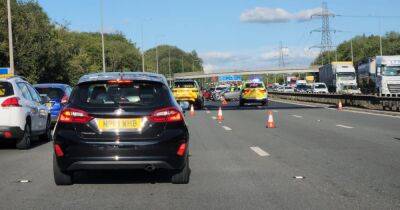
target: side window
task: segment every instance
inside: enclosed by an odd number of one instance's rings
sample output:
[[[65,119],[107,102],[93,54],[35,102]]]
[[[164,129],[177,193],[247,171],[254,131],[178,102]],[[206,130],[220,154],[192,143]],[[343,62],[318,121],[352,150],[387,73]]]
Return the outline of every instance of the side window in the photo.
[[[30,93],[29,92],[28,87],[24,84],[26,83],[19,82],[21,83],[17,83],[17,85],[22,93],[23,97],[27,100],[31,101],[33,100]]]
[[[41,103],[41,98],[40,96],[35,89],[28,84],[25,85],[27,86],[30,93],[34,101],[39,102],[37,103]]]
[[[66,92],[68,96],[69,97],[70,97],[72,90],[72,88],[71,87],[67,87]]]

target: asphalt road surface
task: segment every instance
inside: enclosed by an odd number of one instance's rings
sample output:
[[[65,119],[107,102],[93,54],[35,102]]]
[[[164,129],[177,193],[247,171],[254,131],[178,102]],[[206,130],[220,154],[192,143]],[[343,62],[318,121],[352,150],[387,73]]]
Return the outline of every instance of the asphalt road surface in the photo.
[[[186,117],[190,128],[191,182],[187,185],[175,185],[168,183],[168,179],[161,173],[151,173],[132,171],[115,171],[79,173],[75,185],[59,187],[54,184],[52,173],[52,150],[51,143],[39,143],[32,149],[25,151],[19,151],[6,144],[0,145],[0,209],[192,209],[400,209],[400,118],[373,115],[283,103],[271,102],[269,107],[252,106],[238,109],[236,103],[231,103],[223,109],[224,121],[220,124],[214,119],[219,104],[212,103],[208,104],[208,110],[197,111],[195,117]],[[277,128],[273,129],[265,129],[266,110],[272,110]],[[21,183],[17,180],[29,180],[29,183]]]

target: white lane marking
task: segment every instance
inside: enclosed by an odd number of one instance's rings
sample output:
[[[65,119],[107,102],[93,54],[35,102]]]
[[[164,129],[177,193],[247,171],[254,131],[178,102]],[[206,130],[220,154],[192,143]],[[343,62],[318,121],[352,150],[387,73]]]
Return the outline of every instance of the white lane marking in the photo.
[[[339,124],[335,126],[349,129],[355,128],[353,127]]]
[[[208,114],[212,113],[208,110],[205,112]]]
[[[231,128],[226,126],[221,126],[227,131],[232,131],[232,129]]]
[[[316,106],[300,103],[298,103],[281,100],[271,99],[271,101],[296,105],[311,107],[316,108],[325,108],[325,109],[337,111],[337,108],[332,108],[325,104],[321,104],[315,105]],[[349,112],[363,114],[378,116],[395,118],[400,119],[400,116],[398,116],[382,113],[375,113],[363,111],[352,110],[346,109],[341,110],[344,112]]]
[[[271,112],[278,113],[278,111],[276,110],[274,110]]]
[[[293,117],[298,118],[304,118],[302,116],[298,115],[292,115]]]
[[[216,120],[218,118],[216,116],[212,116],[212,119]]]
[[[364,111],[360,111],[347,109],[343,109],[342,111],[356,113],[361,114],[365,114],[369,115],[378,116],[387,117],[396,118],[400,119],[400,116],[398,116],[387,114],[381,113],[383,114],[377,113],[368,112]],[[333,108],[327,107],[329,108],[325,108],[327,109],[337,111],[337,108]]]
[[[316,108],[321,107],[325,107],[323,106],[318,106],[306,104],[299,103],[286,101],[274,99],[271,99],[271,101],[273,101],[277,102],[290,104],[303,106]]]
[[[264,157],[266,156],[270,156],[270,154],[258,147],[250,147],[250,149],[254,151],[254,152],[260,156]]]

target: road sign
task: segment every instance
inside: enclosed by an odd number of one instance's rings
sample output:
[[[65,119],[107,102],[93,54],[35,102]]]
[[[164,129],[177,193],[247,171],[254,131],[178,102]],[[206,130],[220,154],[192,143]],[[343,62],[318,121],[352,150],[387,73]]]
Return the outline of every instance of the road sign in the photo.
[[[239,75],[227,75],[223,76],[219,76],[219,82],[231,82],[238,81],[242,81],[242,77]]]
[[[10,68],[6,67],[0,67],[0,78],[7,78],[12,76],[14,75],[10,74]]]

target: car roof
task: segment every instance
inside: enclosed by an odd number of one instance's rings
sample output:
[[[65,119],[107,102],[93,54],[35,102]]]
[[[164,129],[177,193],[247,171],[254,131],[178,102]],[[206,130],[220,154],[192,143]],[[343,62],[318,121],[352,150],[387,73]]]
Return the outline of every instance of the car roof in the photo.
[[[168,85],[168,83],[166,79],[163,75],[154,73],[144,72],[108,72],[104,73],[98,73],[88,74],[81,77],[78,82],[78,85],[83,83],[99,81],[118,80],[118,79],[137,80],[150,81],[164,83],[162,84]]]
[[[65,88],[70,86],[66,84],[56,83],[40,83],[42,84],[37,84],[33,85],[33,87],[38,88]]]
[[[0,78],[0,81],[10,81],[8,82],[13,81],[22,81],[26,82],[27,81],[26,78],[25,78],[21,76],[12,76],[10,77],[4,78]]]

